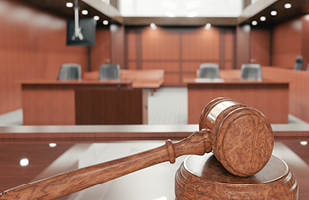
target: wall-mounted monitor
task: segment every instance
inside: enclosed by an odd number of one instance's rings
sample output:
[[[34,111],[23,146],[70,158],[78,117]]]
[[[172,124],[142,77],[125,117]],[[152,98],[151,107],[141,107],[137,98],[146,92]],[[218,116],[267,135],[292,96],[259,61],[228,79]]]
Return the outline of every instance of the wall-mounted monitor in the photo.
[[[81,28],[82,40],[78,37],[73,37],[75,33],[75,22],[74,20],[70,21],[67,22],[67,40],[66,44],[69,45],[74,45],[93,46],[95,43],[96,25],[96,21],[92,18],[88,18],[84,19],[80,19],[79,22],[79,27]]]

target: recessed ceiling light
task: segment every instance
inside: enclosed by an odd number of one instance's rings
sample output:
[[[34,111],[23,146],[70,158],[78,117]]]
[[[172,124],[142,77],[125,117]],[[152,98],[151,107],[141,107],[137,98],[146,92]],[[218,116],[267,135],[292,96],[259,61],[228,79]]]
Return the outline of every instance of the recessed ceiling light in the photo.
[[[265,16],[261,16],[260,19],[262,21],[266,21],[266,17]]]
[[[270,13],[272,16],[276,16],[277,15],[277,11],[273,11],[275,10],[271,11],[271,13]]]
[[[307,145],[307,141],[301,141],[300,143],[302,146],[306,146]]]
[[[208,30],[211,28],[211,25],[212,24],[208,23],[205,25],[205,29]]]
[[[20,166],[24,167],[29,165],[29,160],[26,158],[22,158],[20,161]]]
[[[87,10],[82,10],[81,12],[83,15],[87,15],[88,13],[88,11]]]
[[[49,146],[52,148],[56,147],[58,145],[55,143],[49,143]]]
[[[73,3],[71,2],[67,2],[66,5],[66,7],[70,7],[69,8],[73,7]]]
[[[293,6],[289,3],[287,3],[283,6],[287,9],[288,9],[292,7]]]
[[[100,19],[99,16],[94,16],[94,18],[93,16],[94,20],[98,21]]]
[[[103,20],[103,24],[105,25],[109,25],[107,24],[109,23],[108,20]]]
[[[258,25],[257,24],[257,21],[253,21],[250,23],[254,26]]]
[[[151,23],[150,26],[153,30],[156,29],[156,25],[153,23]]]

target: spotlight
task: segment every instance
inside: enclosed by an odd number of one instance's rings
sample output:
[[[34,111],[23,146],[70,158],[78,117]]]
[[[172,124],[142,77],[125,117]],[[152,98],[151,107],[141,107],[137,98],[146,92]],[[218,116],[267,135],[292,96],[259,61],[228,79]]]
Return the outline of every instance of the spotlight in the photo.
[[[288,9],[292,7],[293,6],[289,3],[287,3],[283,6],[287,9]]]
[[[71,2],[67,2],[66,5],[66,7],[70,8],[73,7],[73,3]]]
[[[271,13],[270,13],[272,16],[276,16],[277,15],[277,11],[273,11],[275,10],[271,11]]]
[[[94,20],[98,21],[100,19],[99,16],[94,16],[94,18],[93,16]]]
[[[156,25],[153,23],[151,23],[150,26],[154,31],[156,29]]]

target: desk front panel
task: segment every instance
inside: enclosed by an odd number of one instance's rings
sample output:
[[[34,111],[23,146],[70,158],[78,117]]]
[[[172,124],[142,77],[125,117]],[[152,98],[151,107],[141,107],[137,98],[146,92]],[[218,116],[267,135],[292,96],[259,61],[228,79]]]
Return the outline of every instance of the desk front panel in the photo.
[[[212,100],[219,97],[226,97],[230,98],[239,102],[250,106],[262,112],[272,124],[281,124],[288,123],[289,99],[289,83],[269,83],[271,82],[264,83],[260,82],[252,83],[241,83],[226,82],[222,83],[188,83],[188,124],[195,124],[199,122],[199,118],[202,111],[205,106]]]
[[[109,83],[97,82],[53,82],[22,83],[23,125],[65,125],[88,124],[147,124],[148,110],[148,96],[147,92],[141,89],[131,89],[131,82],[119,82],[120,84],[113,82]]]

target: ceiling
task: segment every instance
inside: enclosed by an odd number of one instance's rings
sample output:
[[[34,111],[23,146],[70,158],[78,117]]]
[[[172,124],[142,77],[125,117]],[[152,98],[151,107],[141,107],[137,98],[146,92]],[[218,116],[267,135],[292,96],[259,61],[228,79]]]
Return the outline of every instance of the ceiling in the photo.
[[[250,24],[254,19],[258,22],[257,26],[272,26],[292,18],[309,13],[309,0],[260,0],[255,3],[248,6],[243,10],[243,13],[250,13],[244,16],[242,15],[238,17],[164,17],[125,17],[121,16],[119,11],[111,5],[105,3],[100,0],[78,0],[79,4],[80,10],[87,9],[89,13],[85,16],[80,14],[80,18],[88,18],[97,15],[100,17],[99,22],[106,19],[111,23],[115,23],[133,26],[137,26],[148,25],[152,22],[164,26],[193,26],[204,25],[209,22],[213,25],[222,26],[233,26],[241,24]],[[73,2],[75,0],[19,0],[25,3],[30,4],[38,8],[57,15],[61,16],[70,20],[74,20],[74,13],[73,8],[68,8],[65,6],[68,1]],[[289,9],[285,9],[283,4],[290,2],[293,6]],[[277,15],[273,17],[269,14],[273,10],[277,10]],[[260,16],[265,16],[267,21],[260,21]],[[101,22],[97,25],[103,26]]]

